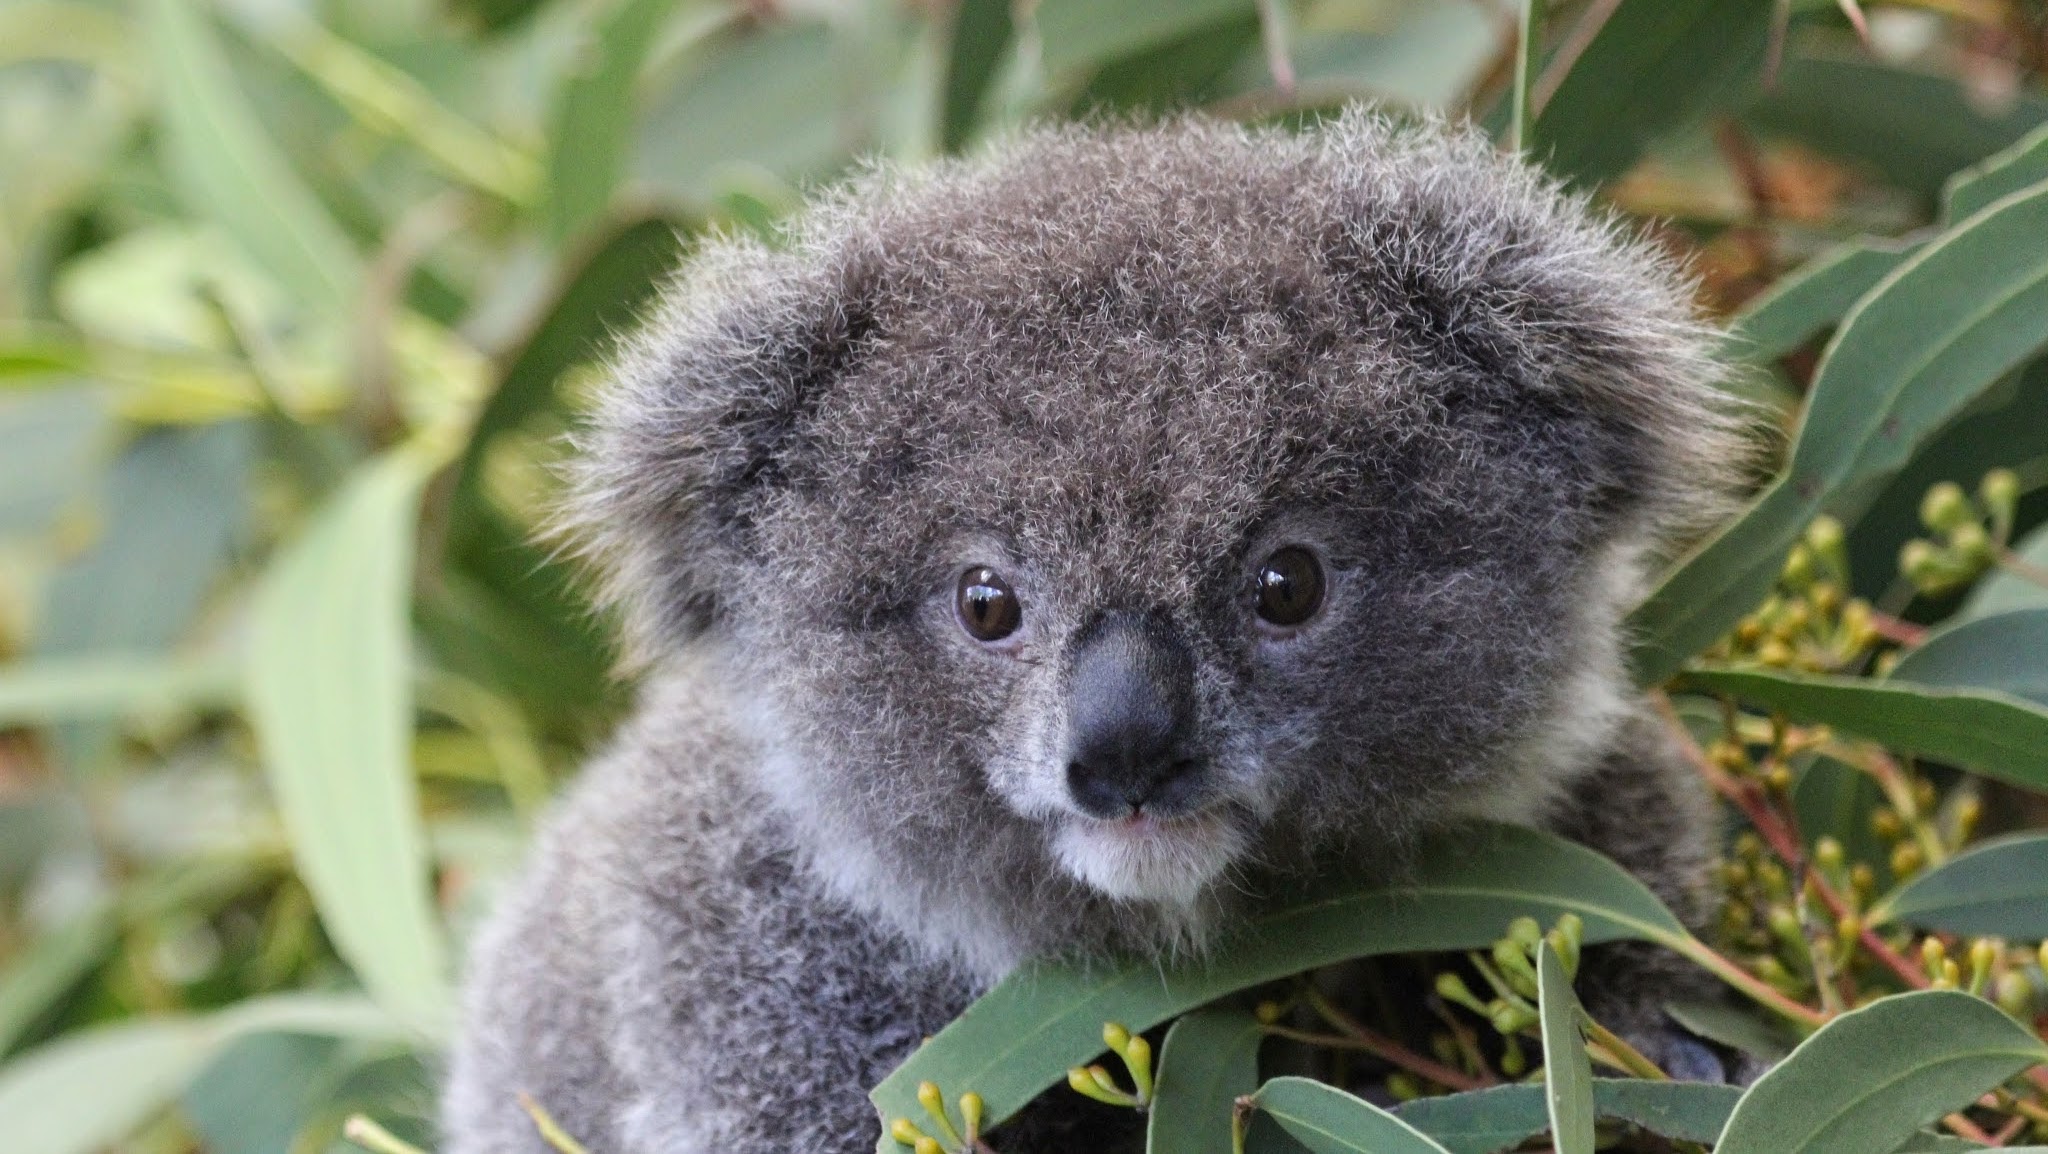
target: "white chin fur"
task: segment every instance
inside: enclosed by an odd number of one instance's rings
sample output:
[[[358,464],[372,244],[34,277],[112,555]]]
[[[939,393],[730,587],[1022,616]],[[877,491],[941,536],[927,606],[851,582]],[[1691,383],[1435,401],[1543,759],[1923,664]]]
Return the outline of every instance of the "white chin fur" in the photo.
[[[1054,843],[1061,866],[1070,874],[1112,898],[1192,907],[1205,888],[1229,866],[1243,848],[1241,836],[1231,823],[1220,818],[1204,816],[1163,823],[1142,831],[1076,817],[1062,824]]]

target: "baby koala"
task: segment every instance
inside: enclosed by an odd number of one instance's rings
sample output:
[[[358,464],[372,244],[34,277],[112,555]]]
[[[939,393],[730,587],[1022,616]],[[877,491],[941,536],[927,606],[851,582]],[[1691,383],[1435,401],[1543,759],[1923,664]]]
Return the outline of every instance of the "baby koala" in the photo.
[[[1703,329],[1673,262],[1470,132],[1351,114],[1299,134],[1185,118],[1155,125],[1041,128],[965,161],[870,173],[806,211],[778,248],[736,238],[705,244],[620,363],[582,451],[573,515],[647,679],[636,717],[587,771],[542,833],[529,873],[478,940],[443,1114],[448,1154],[546,1154],[517,1096],[529,1094],[596,1154],[868,1154],[880,1134],[865,1091],[1019,961],[1041,955],[1199,958],[1283,880],[1336,869],[1397,871],[1420,834],[1464,817],[1543,825],[1604,850],[1694,918],[1714,817],[1626,682],[1619,626],[1656,551],[1718,504],[1738,460]],[[1590,954],[1581,990],[1598,1014],[1678,1065],[1688,1054],[1656,1009],[1681,976],[1646,950]],[[1085,1105],[1062,1089],[1023,1126],[995,1137],[1005,1154],[1114,1148],[1073,1133]]]

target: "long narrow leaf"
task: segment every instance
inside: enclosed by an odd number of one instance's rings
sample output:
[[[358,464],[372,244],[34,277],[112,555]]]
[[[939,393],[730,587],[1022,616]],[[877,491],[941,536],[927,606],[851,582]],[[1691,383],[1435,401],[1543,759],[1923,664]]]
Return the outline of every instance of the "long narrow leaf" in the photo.
[[[1545,1063],[1545,1101],[1556,1154],[1593,1154],[1595,1143],[1595,1110],[1591,1068],[1581,1023],[1584,1015],[1561,960],[1547,939],[1538,950],[1539,1020]]]
[[[269,779],[291,836],[295,858],[336,946],[371,991],[397,1014],[428,1027],[441,1024],[449,1003],[442,937],[429,896],[425,846],[410,757],[413,716],[409,612],[414,530],[421,490],[439,459],[417,449],[401,449],[366,468],[318,515],[303,537],[274,562],[256,597],[246,691]]]
[[[1974,1101],[1982,1093],[2029,1066],[2048,1060],[2048,1045],[1990,1003],[1962,992],[1931,990],[1894,996],[1842,1015],[1801,1044],[1790,1057],[1760,1078],[1737,1105],[1716,1148],[1717,1154],[1841,1154],[1895,1149],[1924,1125]]]
[[[2000,199],[1912,256],[1867,294],[1839,329],[1816,379],[1788,470],[1743,517],[1687,560],[1633,615],[1636,675],[1643,684],[1661,681],[1677,671],[1682,662],[1717,639],[1765,596],[1789,547],[1813,516],[1826,512],[1851,520],[1922,443],[1984,391],[2048,343],[2048,259],[2037,240],[2048,233],[2048,184]]]
[[[1457,831],[1428,847],[1411,881],[1397,887],[1341,885],[1289,901],[1279,900],[1204,963],[1164,969],[1149,963],[1081,970],[1047,964],[1026,967],[991,991],[916,1052],[870,1094],[883,1120],[920,1116],[914,1088],[925,1079],[982,1095],[992,1123],[1007,1117],[1101,1049],[1100,1026],[1111,1019],[1141,1030],[1241,989],[1349,958],[1393,953],[1477,948],[1492,943],[1512,919],[1523,914],[1547,920],[1571,911],[1585,920],[1586,941],[1647,940],[1675,947],[1689,940],[1679,922],[1640,882],[1599,854],[1551,835],[1517,827],[1489,826]]]

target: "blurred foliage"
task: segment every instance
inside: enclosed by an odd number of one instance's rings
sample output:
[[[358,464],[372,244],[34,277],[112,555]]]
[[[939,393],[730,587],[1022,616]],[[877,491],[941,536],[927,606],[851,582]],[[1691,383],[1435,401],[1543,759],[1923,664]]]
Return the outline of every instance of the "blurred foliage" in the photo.
[[[1441,0],[0,0],[0,891],[0,1062],[0,1148],[35,1154],[329,1151],[353,1110],[425,1142],[436,1041],[448,1027],[453,948],[519,852],[529,820],[623,707],[605,638],[558,559],[531,543],[556,487],[551,470],[612,334],[629,325],[678,256],[709,229],[762,231],[862,155],[912,162],[976,146],[1026,119],[1193,107],[1250,120],[1302,121],[1355,99],[1509,125],[1516,96],[1518,4]],[[1959,984],[2029,1018],[2048,1006],[2048,981],[2021,943],[2048,935],[2038,838],[1960,853],[1979,825],[2004,833],[2048,824],[2048,573],[2048,85],[2048,11],[2039,0],[1568,0],[1536,7],[1524,138],[1536,160],[1651,229],[1698,270],[1703,309],[1729,320],[1737,389],[1784,431],[1784,472],[1741,519],[1682,563],[1637,616],[1642,678],[1672,687],[1708,775],[1753,826],[1730,850],[1723,940],[1657,939],[1785,1004],[1781,1023],[1696,1019],[1702,1031],[1761,1052],[1828,1020],[1757,1106],[1694,1098],[1673,1109],[1727,1149],[1782,1149],[1756,1116],[1861,1092],[1836,1076],[1872,1036],[2026,1048],[1930,994],[1879,1020],[1845,1008],[1886,989]],[[1365,1103],[1285,1078],[1260,1091],[1260,1120],[1392,1134]],[[1259,1023],[1193,1015],[1163,1063],[1214,1061],[1218,1087],[1253,1070]],[[1568,1036],[1571,1019],[1549,971],[1477,1010],[1506,1017],[1496,1046]],[[2048,1119],[2039,1087],[2021,1080],[1950,1125],[1975,1137]],[[1548,1118],[1635,1117],[1629,1084],[1556,1079]],[[1099,1047],[1094,1020],[1001,1077],[1036,1091]],[[1454,911],[1413,949],[1481,945],[1509,910]],[[1404,1067],[1388,1085],[1437,1092],[1514,1068],[1504,1050],[1425,1078]],[[1822,949],[1797,921],[1828,896],[1870,933]],[[1540,1099],[1494,1099],[1508,1145],[1548,1126]],[[1900,1099],[1964,1106],[2013,1072],[1993,1061],[1980,1081]],[[1189,1125],[1169,1092],[1154,1125]],[[1273,975],[1318,963],[1283,949]],[[1462,1095],[1432,1109],[1459,1126]]]

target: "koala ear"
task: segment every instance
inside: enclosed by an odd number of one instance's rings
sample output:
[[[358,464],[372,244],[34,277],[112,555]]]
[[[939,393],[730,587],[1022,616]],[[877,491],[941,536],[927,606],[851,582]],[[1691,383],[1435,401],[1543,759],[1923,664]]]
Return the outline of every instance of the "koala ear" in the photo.
[[[730,583],[746,562],[763,506],[790,481],[789,466],[820,395],[853,367],[874,326],[875,263],[855,255],[772,251],[749,239],[712,241],[686,263],[652,318],[621,350],[589,431],[577,439],[569,500],[559,524],[561,534],[595,564],[600,603],[622,615],[628,665],[644,665],[718,623]]]
[[[1663,251],[1469,130],[1396,128],[1378,117],[1354,112],[1329,128],[1322,144],[1336,209],[1326,241],[1328,260],[1366,306],[1391,319],[1394,334],[1424,363],[1436,364],[1453,398],[1508,412],[1514,423],[1568,451],[1566,463],[1598,511],[1628,531],[1667,542],[1718,517],[1749,463],[1737,417],[1716,381],[1715,337],[1695,316],[1689,276]]]

